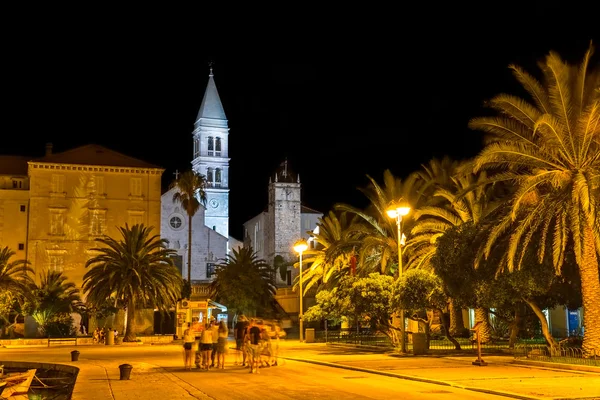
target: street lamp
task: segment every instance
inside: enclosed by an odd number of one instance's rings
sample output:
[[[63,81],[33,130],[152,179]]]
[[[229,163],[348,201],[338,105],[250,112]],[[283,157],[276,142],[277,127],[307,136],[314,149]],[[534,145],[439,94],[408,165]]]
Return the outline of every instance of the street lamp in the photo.
[[[294,249],[299,255],[299,317],[299,330],[300,328],[299,338],[300,342],[303,342],[303,282],[302,273],[303,269],[302,262],[302,256],[303,252],[307,250],[308,246],[306,241],[303,238],[294,244]]]
[[[403,242],[401,224],[403,216],[407,215],[410,211],[410,207],[406,206],[402,206],[398,204],[392,204],[390,208],[386,212],[390,218],[395,219],[397,225],[398,247],[398,278],[401,278],[403,273],[402,254],[402,246]],[[406,353],[405,326],[404,309],[400,309],[401,331],[401,341],[400,339],[401,351],[402,353]]]

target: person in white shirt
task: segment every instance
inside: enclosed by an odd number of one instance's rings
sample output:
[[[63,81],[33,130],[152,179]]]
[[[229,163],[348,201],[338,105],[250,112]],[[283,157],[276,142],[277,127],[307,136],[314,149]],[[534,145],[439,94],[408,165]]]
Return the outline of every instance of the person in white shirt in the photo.
[[[200,342],[200,349],[202,357],[202,361],[201,368],[203,370],[208,370],[209,368],[210,355],[212,348],[212,331],[209,323],[206,323],[201,335]]]

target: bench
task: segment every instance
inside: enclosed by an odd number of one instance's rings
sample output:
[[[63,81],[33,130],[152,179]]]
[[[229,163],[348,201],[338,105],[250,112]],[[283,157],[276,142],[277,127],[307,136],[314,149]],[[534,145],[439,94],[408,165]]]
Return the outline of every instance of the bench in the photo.
[[[48,346],[49,348],[51,343],[61,344],[70,343],[68,344],[73,343],[76,345],[77,345],[77,337],[64,337],[60,338],[48,338]]]

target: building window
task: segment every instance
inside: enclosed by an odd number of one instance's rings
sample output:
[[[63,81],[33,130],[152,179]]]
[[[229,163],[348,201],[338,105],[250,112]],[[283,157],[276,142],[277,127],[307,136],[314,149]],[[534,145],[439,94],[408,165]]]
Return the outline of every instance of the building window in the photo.
[[[208,186],[213,186],[213,169],[211,168],[207,168],[207,171],[206,178]]]
[[[22,250],[20,251],[24,250],[25,246],[24,243],[19,243],[18,246],[18,250]]]
[[[173,229],[178,229],[181,227],[182,223],[182,221],[180,217],[175,216],[170,219],[170,224]]]
[[[198,157],[200,154],[200,141],[197,137],[194,141],[194,157]]]
[[[14,189],[21,189],[23,186],[23,181],[21,180],[13,180],[12,183]]]
[[[105,181],[103,176],[94,176],[93,180],[94,184],[94,190],[96,194],[101,195],[105,194],[105,189],[104,185]]]
[[[213,156],[214,154],[214,142],[213,137],[209,137],[207,138],[208,142],[208,156]]]
[[[206,266],[206,275],[207,279],[210,279],[215,273],[215,264],[213,263],[207,263]]]
[[[134,196],[138,197],[142,196],[142,183],[141,178],[130,178],[130,192],[132,196]]]
[[[65,189],[65,176],[63,175],[52,175],[51,186],[51,192],[54,193],[64,193]]]
[[[105,210],[90,210],[90,234],[92,235],[99,236],[104,234],[106,222],[106,214]]]
[[[130,211],[129,214],[129,225],[132,226],[136,225],[140,225],[144,223],[144,211]]]
[[[220,157],[221,155],[221,138],[217,137],[216,139],[215,148],[215,156]]]
[[[221,169],[217,168],[215,171],[215,186],[217,187],[221,187]]]
[[[49,255],[48,258],[48,270],[51,271],[59,272],[63,272],[64,266],[64,256],[59,254],[60,255]]]
[[[289,286],[293,285],[292,284],[292,271],[290,270],[289,269],[286,273],[286,284]]]
[[[20,205],[20,210],[21,212],[25,212],[26,210],[26,206],[24,205]]]
[[[64,214],[63,210],[51,210],[50,215],[50,235],[59,236],[64,234]]]

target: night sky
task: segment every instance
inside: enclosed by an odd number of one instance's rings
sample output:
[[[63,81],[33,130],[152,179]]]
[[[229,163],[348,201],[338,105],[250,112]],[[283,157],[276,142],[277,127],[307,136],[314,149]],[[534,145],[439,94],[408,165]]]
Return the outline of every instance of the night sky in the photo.
[[[481,148],[481,134],[467,130],[468,119],[486,113],[482,102],[500,92],[521,94],[507,67],[514,62],[537,74],[536,64],[550,49],[577,63],[591,41],[600,45],[600,23],[589,8],[592,2],[486,2],[478,7],[454,4],[434,5],[430,1],[399,10],[339,9],[340,14],[303,12],[254,20],[230,19],[219,13],[208,19],[207,14],[155,9],[135,13],[86,14],[86,18],[47,20],[43,13],[10,15],[13,28],[3,38],[2,60],[3,131],[0,154],[43,155],[45,142],[53,142],[55,151],[63,151],[84,144],[97,143],[166,168],[163,178],[165,187],[174,177],[173,171],[189,169],[192,156],[191,133],[208,78],[208,62],[213,60],[215,80],[230,126],[230,234],[241,239],[243,223],[266,208],[268,179],[285,158],[302,179],[304,204],[326,213],[337,201],[361,207],[367,203],[357,187],[366,186],[368,174],[380,182],[386,168],[402,178],[432,158],[446,155],[460,159],[474,156]]]

